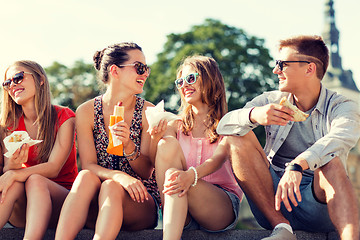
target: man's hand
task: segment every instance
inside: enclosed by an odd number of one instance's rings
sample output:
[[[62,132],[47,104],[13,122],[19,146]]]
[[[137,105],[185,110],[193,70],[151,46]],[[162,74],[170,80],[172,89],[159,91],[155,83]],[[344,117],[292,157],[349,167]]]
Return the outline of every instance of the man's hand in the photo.
[[[300,184],[302,177],[302,173],[297,171],[285,171],[284,175],[282,177],[279,182],[275,197],[275,208],[278,212],[280,210],[281,202],[283,202],[287,210],[290,212],[292,211],[291,204],[290,206],[289,199],[294,204],[292,205],[297,206],[299,201],[300,203],[301,201]],[[295,197],[296,194],[296,199]]]
[[[254,123],[258,123],[261,125],[282,125],[282,126],[286,125],[289,121],[293,121],[294,120],[292,116],[293,112],[290,108],[282,106],[283,105],[277,104],[270,104],[260,107],[255,107],[251,112],[249,118],[250,116],[250,121]]]

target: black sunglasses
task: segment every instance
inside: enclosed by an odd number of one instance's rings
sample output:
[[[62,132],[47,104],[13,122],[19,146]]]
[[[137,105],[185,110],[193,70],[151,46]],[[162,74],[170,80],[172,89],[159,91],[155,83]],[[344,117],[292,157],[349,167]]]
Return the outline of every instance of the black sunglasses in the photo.
[[[198,73],[192,73],[182,78],[177,79],[175,80],[175,84],[178,89],[182,88],[184,85],[185,81],[190,85],[194,84],[196,82],[197,78],[197,76],[200,74]]]
[[[288,61],[276,60],[276,65],[274,66],[279,66],[279,70],[282,71],[283,71],[284,63],[286,64],[287,63],[293,63],[297,62],[304,63],[308,63],[308,64],[312,62],[306,61]]]
[[[13,77],[6,80],[2,83],[3,88],[6,90],[8,90],[10,87],[12,81],[15,84],[19,84],[23,81],[25,73],[26,74],[33,74],[31,73],[22,71],[20,72],[15,74]]]
[[[133,67],[135,68],[136,72],[138,75],[142,75],[146,72],[149,76],[150,75],[151,69],[149,66],[140,62],[136,62],[131,64],[118,65],[118,67],[134,66]]]

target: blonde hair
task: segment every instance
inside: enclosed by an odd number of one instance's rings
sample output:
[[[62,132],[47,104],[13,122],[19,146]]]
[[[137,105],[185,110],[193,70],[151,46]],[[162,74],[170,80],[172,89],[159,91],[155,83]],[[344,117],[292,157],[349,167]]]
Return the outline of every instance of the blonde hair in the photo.
[[[54,129],[57,122],[57,114],[55,108],[51,103],[51,96],[49,82],[44,69],[36,62],[28,60],[23,60],[15,62],[6,69],[5,73],[4,82],[7,73],[10,68],[16,66],[26,68],[26,70],[32,74],[34,81],[36,90],[35,97],[35,109],[37,116],[35,123],[38,124],[37,138],[44,141],[38,145],[38,162],[47,162],[53,147],[55,140],[55,133]],[[23,113],[22,107],[15,102],[11,97],[8,92],[3,90],[2,103],[1,102],[0,126],[5,129],[14,130],[18,128],[19,119]]]
[[[181,77],[183,67],[187,65],[193,67],[195,71],[199,74],[197,81],[200,81],[201,98],[202,102],[208,105],[209,109],[205,123],[206,129],[205,133],[211,144],[215,142],[220,138],[216,131],[216,128],[222,116],[224,116],[227,111],[227,107],[225,90],[224,81],[218,65],[214,59],[210,57],[195,55],[197,56],[186,57],[178,69],[177,78]],[[194,116],[192,106],[186,102],[182,95],[180,93],[181,101],[180,111],[183,119],[182,126],[182,130],[185,135],[189,135],[194,126]]]

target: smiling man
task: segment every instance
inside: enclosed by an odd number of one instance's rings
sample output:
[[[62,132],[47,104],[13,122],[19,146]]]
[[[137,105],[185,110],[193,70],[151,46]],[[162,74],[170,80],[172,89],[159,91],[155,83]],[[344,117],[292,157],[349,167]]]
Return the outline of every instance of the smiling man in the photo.
[[[300,230],[316,232],[328,232],[337,230],[342,239],[359,239],[359,218],[356,197],[346,171],[346,164],[348,153],[358,140],[360,135],[360,117],[357,104],[347,98],[325,88],[321,83],[329,62],[329,56],[328,49],[320,36],[300,36],[280,41],[279,48],[280,60],[277,60],[273,71],[279,78],[279,91],[266,92],[246,104],[244,108],[230,112],[223,117],[218,125],[217,132],[222,135],[230,135],[232,163],[234,174],[247,197],[254,216],[261,226],[267,229],[274,229],[271,235],[264,239],[297,239],[292,230]],[[300,110],[309,115],[304,121],[296,122],[292,115],[295,112],[288,107],[278,104],[283,96]],[[251,129],[263,124],[266,131],[266,144],[263,150]]]

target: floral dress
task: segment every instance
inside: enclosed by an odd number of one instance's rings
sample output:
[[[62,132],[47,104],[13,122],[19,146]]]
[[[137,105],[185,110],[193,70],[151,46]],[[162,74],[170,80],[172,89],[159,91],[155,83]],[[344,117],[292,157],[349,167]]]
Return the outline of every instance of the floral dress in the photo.
[[[102,105],[102,94],[94,99],[94,125],[93,134],[97,155],[97,161],[99,165],[105,168],[115,170],[119,170],[124,172],[135,178],[141,180],[144,185],[147,189],[149,193],[153,196],[158,203],[160,203],[160,198],[155,179],[155,171],[148,180],[143,179],[133,170],[126,157],[109,154],[106,150],[109,142],[109,140],[106,133]],[[141,141],[142,123],[142,111],[144,104],[144,99],[137,96],[136,101],[135,108],[130,128],[130,138],[140,150]]]

